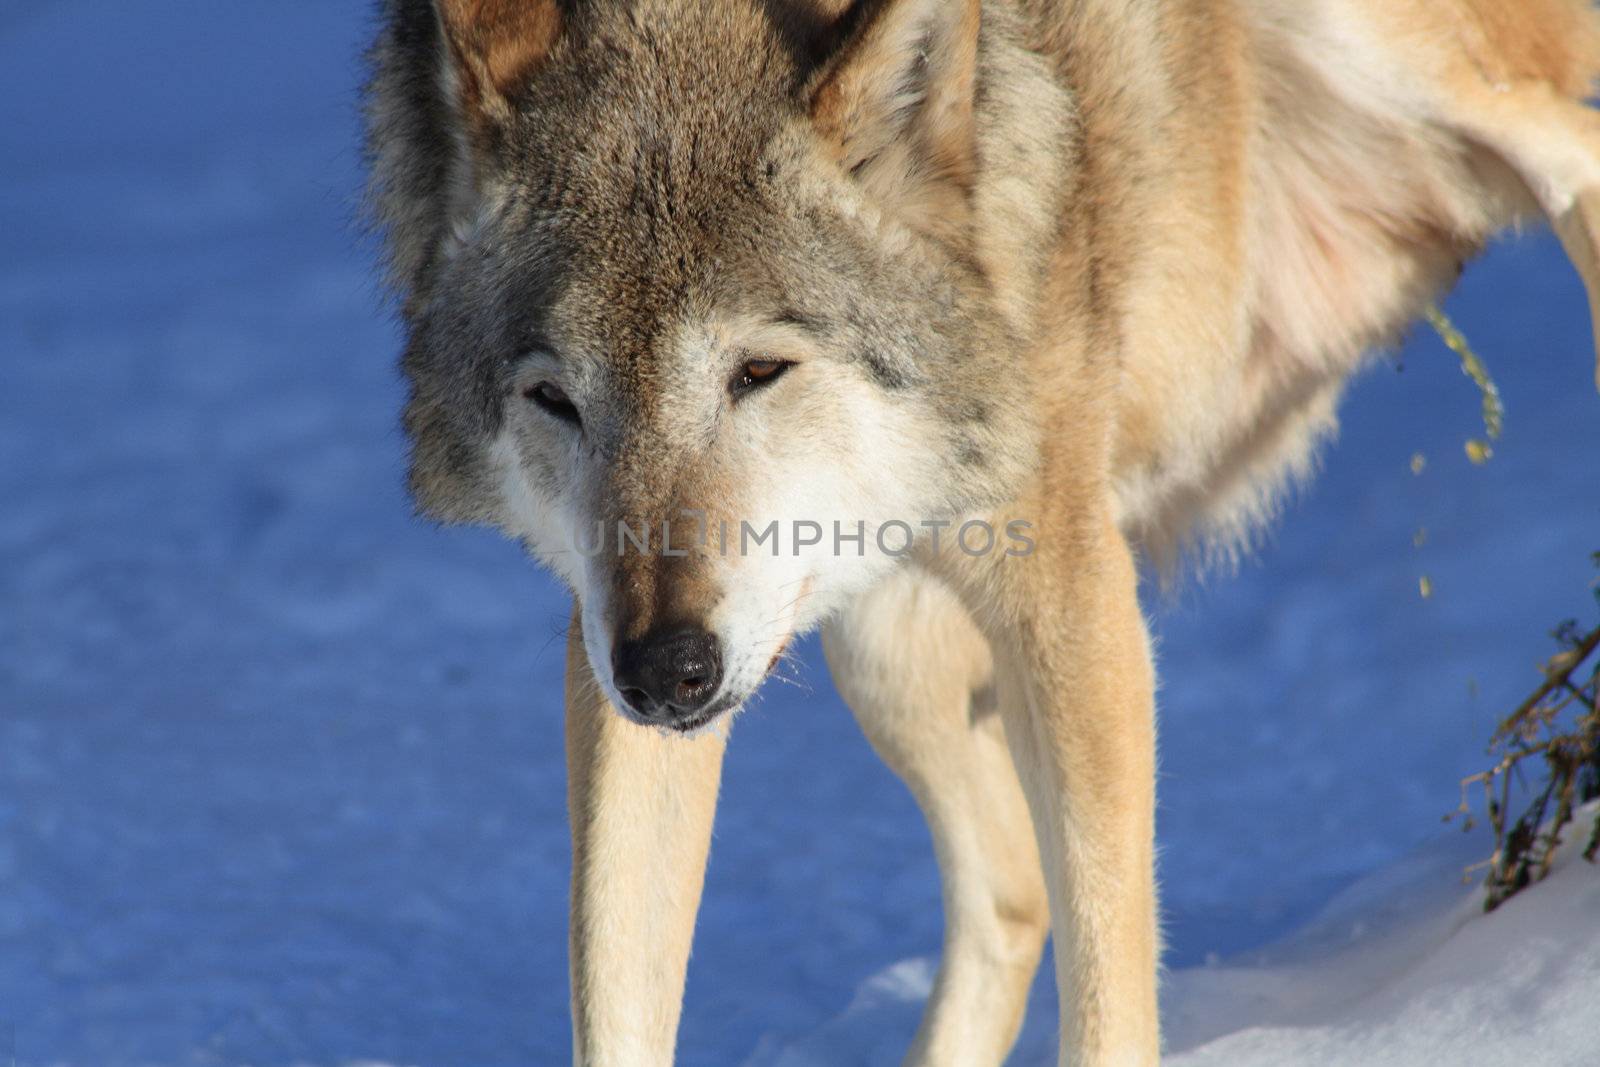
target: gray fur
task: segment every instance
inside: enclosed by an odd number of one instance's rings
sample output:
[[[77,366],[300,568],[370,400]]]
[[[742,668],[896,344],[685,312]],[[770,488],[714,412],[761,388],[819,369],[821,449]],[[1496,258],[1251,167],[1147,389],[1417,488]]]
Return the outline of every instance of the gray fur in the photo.
[[[806,86],[861,10],[835,24],[794,14],[804,8],[742,0],[573,4],[565,34],[513,103],[514,117],[484,158],[473,158],[462,136],[437,17],[429,0],[388,0],[374,58],[369,101],[373,214],[386,233],[390,276],[400,295],[409,337],[403,366],[413,390],[404,421],[414,447],[411,483],[421,509],[446,521],[495,522],[498,509],[483,453],[512,402],[510,363],[531,343],[589,368],[595,425],[620,428],[596,448],[648,440],[665,383],[688,356],[662,347],[671,329],[693,316],[739,313],[805,324],[843,368],[852,365],[948,429],[947,452],[960,460],[929,512],[951,512],[998,501],[1019,472],[1029,435],[993,416],[1023,409],[1006,355],[1018,348],[1009,323],[982,297],[986,284],[971,253],[928,238],[884,242],[880,227],[841,211],[854,179],[841,171],[819,183],[806,113]],[[985,86],[978,106],[1007,107],[1005,89]],[[475,186],[481,202],[470,218],[461,216]]]

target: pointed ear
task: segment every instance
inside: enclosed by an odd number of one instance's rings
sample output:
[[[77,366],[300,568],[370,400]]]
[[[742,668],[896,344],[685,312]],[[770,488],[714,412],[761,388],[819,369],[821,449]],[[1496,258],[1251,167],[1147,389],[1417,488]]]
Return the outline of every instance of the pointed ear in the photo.
[[[554,47],[562,31],[563,16],[556,0],[435,0],[461,113],[475,136],[480,137],[510,118],[509,98],[523,86]]]
[[[845,42],[814,80],[810,101],[812,119],[842,166],[876,194],[920,215],[935,202],[963,200],[972,183],[975,162],[973,106],[981,12],[980,0],[857,0],[840,20]]]

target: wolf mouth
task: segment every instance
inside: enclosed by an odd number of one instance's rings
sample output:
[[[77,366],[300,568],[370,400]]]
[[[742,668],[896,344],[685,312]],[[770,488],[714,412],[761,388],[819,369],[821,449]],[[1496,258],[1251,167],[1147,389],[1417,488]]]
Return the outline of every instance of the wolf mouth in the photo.
[[[685,735],[694,733],[710,725],[721,716],[738,705],[739,701],[729,696],[720,699],[692,718],[673,722],[666,725],[672,732]]]

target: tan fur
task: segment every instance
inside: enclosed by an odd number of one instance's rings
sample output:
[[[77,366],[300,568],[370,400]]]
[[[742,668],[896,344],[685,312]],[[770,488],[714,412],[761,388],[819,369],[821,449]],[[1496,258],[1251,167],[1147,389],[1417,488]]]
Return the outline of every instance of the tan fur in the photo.
[[[478,133],[484,132],[489,120],[501,120],[510,113],[507,98],[522,86],[558,38],[562,21],[560,11],[554,0],[441,0],[440,14],[460,76],[460,106]]]
[[[682,989],[701,891],[724,749],[723,739],[709,734],[689,741],[638,728],[614,713],[591,677],[581,637],[581,620],[575,612],[569,632],[566,691],[569,812],[573,844],[571,947],[574,1061],[581,1064],[654,1064],[671,1063],[682,997],[663,993]]]
[[[981,7],[979,0],[949,0],[936,6],[939,18],[947,23],[931,36],[932,52],[925,58],[930,84],[925,88],[924,117],[908,134],[894,119],[911,102],[901,68],[905,53],[924,47],[919,38],[928,32],[916,4],[879,4],[870,12],[870,25],[826,71],[812,95],[812,116],[820,132],[827,136],[840,166],[858,176],[866,187],[884,189],[899,215],[923,231],[959,241],[971,225],[970,192],[975,179],[975,138],[973,101]]]
[[[879,755],[906,782],[926,816],[943,880],[946,933],[941,969],[908,1061],[914,1063],[999,1064],[1017,1036],[1050,921],[1045,885],[1025,797],[1007,746],[998,709],[992,658],[988,645],[950,589],[927,573],[910,567],[885,581],[824,632],[824,645],[834,681]]]
[[[494,522],[524,540],[575,589],[566,700],[574,851],[572,966],[576,1062],[614,1067],[670,1064],[723,751],[718,737],[669,738],[618,716],[610,644],[670,618],[719,633],[735,697],[747,696],[794,633],[819,624],[839,687],[876,749],[906,781],[929,819],[944,881],[947,931],[943,965],[909,1065],[997,1066],[1015,1038],[1047,922],[1056,944],[1063,1066],[1134,1067],[1158,1060],[1153,671],[1137,594],[1136,552],[1168,564],[1191,543],[1225,557],[1247,541],[1333,429],[1342,386],[1373,349],[1395,340],[1495,232],[1540,213],[1552,222],[1600,313],[1600,120],[1583,102],[1600,67],[1600,22],[1584,0],[871,0],[842,6],[731,0],[518,5],[440,1],[453,60],[440,76],[463,91],[446,109],[405,107],[419,51],[403,33],[379,46],[373,181],[409,316],[413,481],[424,509],[446,518]],[[594,516],[652,520],[686,505],[713,516],[1029,519],[1036,552],[974,557],[920,540],[915,563],[805,555],[579,561],[558,536]],[[752,350],[794,362],[784,381],[737,408],[724,383]],[[581,429],[516,402],[532,385],[559,380],[582,412]],[[478,159],[435,147],[477,123]],[[418,31],[417,0],[395,0],[396,22]]]

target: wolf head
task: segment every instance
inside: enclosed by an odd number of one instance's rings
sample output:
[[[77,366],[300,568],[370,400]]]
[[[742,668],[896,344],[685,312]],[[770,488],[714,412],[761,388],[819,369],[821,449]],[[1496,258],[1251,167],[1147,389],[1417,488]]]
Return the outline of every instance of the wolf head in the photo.
[[[927,524],[1002,502],[1028,462],[1024,377],[1012,364],[1019,343],[1015,293],[1000,283],[975,235],[982,156],[976,113],[982,49],[977,0],[864,1],[841,11],[757,0],[391,0],[371,91],[373,190],[409,332],[403,365],[412,390],[403,421],[413,446],[410,483],[421,511],[443,520],[494,524],[520,540],[575,590],[593,672],[620,709],[642,722],[691,730],[746,701],[790,641],[897,563],[911,532],[926,537]]]

